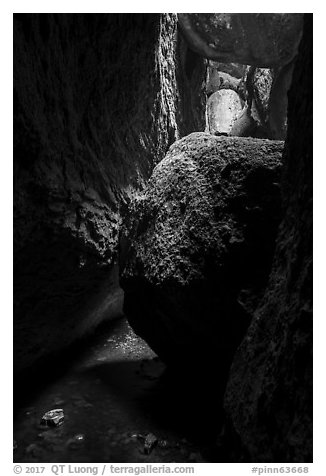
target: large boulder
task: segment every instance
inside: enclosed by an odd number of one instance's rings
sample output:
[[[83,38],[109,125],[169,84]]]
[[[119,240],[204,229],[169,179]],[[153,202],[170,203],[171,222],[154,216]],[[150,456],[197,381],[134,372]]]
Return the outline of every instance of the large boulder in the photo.
[[[284,201],[284,215],[279,229],[273,266],[267,289],[245,337],[234,358],[225,398],[227,421],[223,440],[227,446],[221,449],[221,458],[225,459],[230,445],[226,440],[232,441],[232,461],[277,462],[312,462],[312,301],[312,249],[313,226],[312,200],[313,194],[312,165],[313,109],[311,81],[311,74],[313,63],[313,42],[312,13],[305,16],[304,32],[293,76],[293,80],[289,95],[288,130],[284,153],[284,174],[282,186]]]
[[[121,284],[125,292],[124,309],[132,326],[166,362],[192,369],[198,366],[213,367],[221,383],[226,374],[230,360],[246,329],[268,278],[274,249],[274,242],[280,215],[280,197],[279,180],[283,142],[240,138],[217,137],[204,133],[194,133],[174,143],[166,156],[155,168],[147,188],[135,201],[121,235]]]
[[[176,14],[14,14],[14,300],[15,370],[21,370],[51,352],[60,350],[104,320],[121,314],[123,294],[118,284],[117,261],[118,233],[124,207],[135,190],[143,187],[157,162],[162,159],[171,143],[185,135],[205,128],[204,60],[191,51],[178,31]]]
[[[180,26],[189,44],[196,52],[209,59],[221,62],[230,62],[253,65],[265,68],[284,65],[290,63],[296,55],[302,32],[302,14],[273,13],[182,13],[178,15]]]
[[[208,130],[211,134],[222,135],[228,135],[230,132],[237,118],[241,114],[242,108],[242,104],[239,95],[234,91],[230,89],[223,89],[216,92],[210,96],[207,102],[207,124]]]

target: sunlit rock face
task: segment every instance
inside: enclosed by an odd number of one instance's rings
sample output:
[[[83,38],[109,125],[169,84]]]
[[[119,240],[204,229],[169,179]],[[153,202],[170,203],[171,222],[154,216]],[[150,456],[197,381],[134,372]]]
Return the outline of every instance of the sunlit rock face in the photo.
[[[204,133],[194,133],[174,143],[166,156],[155,168],[147,188],[135,201],[121,234],[121,281],[125,294],[125,311],[132,326],[172,368],[179,365],[186,369],[213,369],[222,387],[230,364],[230,360],[246,329],[268,279],[274,248],[274,242],[280,215],[280,200],[279,180],[283,142],[240,138],[217,137]]]
[[[301,36],[302,24],[302,14],[274,13],[206,13],[182,13],[178,15],[181,28],[187,40],[193,49],[205,57],[219,62],[247,64],[265,68],[283,65],[290,63],[296,55]]]
[[[178,32],[176,14],[16,14],[14,18],[14,235],[15,370],[20,370],[46,354],[67,345],[103,320],[121,314],[122,292],[118,285],[117,260],[117,243],[123,208],[136,190],[142,189],[154,166],[165,154],[170,144],[184,135],[205,128],[204,81],[205,68],[203,60],[190,50]]]
[[[190,47],[199,54],[209,59],[207,86],[206,90],[209,95],[221,89],[231,89],[238,92],[242,100],[247,102],[240,121],[230,135],[241,136],[263,137],[271,139],[284,140],[286,135],[287,95],[291,82],[293,66],[302,33],[302,14],[266,13],[251,14],[191,13],[183,13],[178,15],[180,28],[184,35]],[[252,67],[246,70],[246,65]]]
[[[226,458],[225,448],[233,441],[230,458],[234,460],[242,460],[260,462],[312,462],[312,217],[312,101],[311,74],[313,62],[312,33],[312,15],[308,13],[305,17],[304,33],[294,71],[292,84],[289,95],[288,130],[283,159],[284,173],[282,188],[285,212],[278,232],[275,256],[268,286],[246,335],[234,358],[225,397],[227,420],[221,452],[221,458]]]
[[[227,131],[227,135],[238,136],[248,136],[273,139],[284,139],[286,135],[287,119],[287,95],[291,82],[293,70],[293,62],[287,66],[274,68],[262,68],[244,65],[243,69],[235,68],[235,64],[223,64],[210,61],[207,68],[206,86],[207,104],[207,131],[215,132],[212,126],[211,130],[208,123],[222,121],[229,111],[228,103],[222,106],[222,102],[216,99],[223,95],[222,90],[230,91],[224,97],[236,97],[231,91],[235,92],[239,96],[242,109],[235,114],[231,129]],[[234,75],[239,74],[242,70],[242,75],[239,79]],[[233,75],[225,71],[230,71]]]

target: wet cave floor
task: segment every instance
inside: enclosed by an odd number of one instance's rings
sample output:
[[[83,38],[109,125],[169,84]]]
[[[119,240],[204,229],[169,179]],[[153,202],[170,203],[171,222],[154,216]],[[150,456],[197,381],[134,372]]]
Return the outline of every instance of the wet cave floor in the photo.
[[[36,379],[27,379],[13,390],[18,394],[14,418],[14,462],[38,463],[67,462],[114,462],[118,463],[129,462],[138,463],[180,462],[189,463],[206,461],[201,450],[207,444],[205,421],[200,419],[194,423],[193,407],[201,389],[184,388],[177,377],[169,378],[165,366],[143,340],[136,336],[124,318],[103,326],[89,339],[75,351],[75,359],[57,360],[57,371],[53,371],[55,363],[38,373]],[[39,425],[43,413],[56,408],[63,408],[65,421],[59,427],[49,428]],[[145,454],[143,437],[150,433],[154,434],[158,441],[149,454]]]

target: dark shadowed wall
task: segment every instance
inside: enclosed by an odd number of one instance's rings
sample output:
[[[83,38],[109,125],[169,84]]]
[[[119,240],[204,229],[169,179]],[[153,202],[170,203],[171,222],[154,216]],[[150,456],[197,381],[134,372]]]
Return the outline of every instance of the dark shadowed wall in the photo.
[[[195,130],[204,130],[204,61],[190,51],[178,33],[176,14],[15,14],[14,19],[14,299],[15,370],[20,370],[49,352],[60,349],[98,324],[121,313],[122,292],[118,286],[117,261],[117,240],[123,209],[136,189],[142,189],[154,166],[165,154],[169,145],[178,138]]]
[[[312,177],[312,90],[311,83],[313,55],[312,46],[312,15],[308,13],[305,17],[304,31],[293,75],[293,79],[289,96],[288,131],[283,159],[285,169],[283,191],[285,215],[279,230],[273,267],[267,289],[247,334],[234,359],[225,399],[225,406],[229,420],[229,428],[233,427],[242,445],[242,452],[236,456],[259,462],[312,462],[312,456]]]

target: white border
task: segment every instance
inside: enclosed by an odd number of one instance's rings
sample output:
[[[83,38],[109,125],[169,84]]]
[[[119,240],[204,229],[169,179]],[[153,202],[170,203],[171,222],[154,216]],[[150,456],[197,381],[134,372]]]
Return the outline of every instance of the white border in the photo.
[[[1,424],[2,436],[0,448],[0,466],[4,468],[3,475],[12,474],[12,343],[12,50],[12,12],[87,12],[91,13],[102,12],[110,13],[119,12],[203,12],[218,11],[219,5],[214,1],[183,2],[177,1],[151,2],[110,2],[109,0],[75,1],[64,0],[48,1],[25,1],[3,2],[1,6],[0,26],[1,44],[1,136],[2,142],[0,162],[2,183],[0,188],[1,226],[1,288],[2,301],[1,312],[1,379],[2,383],[1,406]],[[314,77],[313,81],[314,95],[314,309],[315,319],[314,354],[314,463],[309,474],[326,475],[325,457],[326,401],[325,383],[326,371],[324,367],[325,360],[326,334],[325,323],[326,319],[325,306],[326,283],[325,278],[326,267],[325,252],[326,237],[325,216],[325,206],[326,157],[324,140],[325,132],[325,100],[326,26],[325,9],[321,2],[313,1],[307,2],[299,1],[293,2],[275,1],[268,4],[264,2],[237,2],[220,5],[224,12],[314,12]],[[195,474],[245,475],[250,473],[251,464],[200,464]]]

